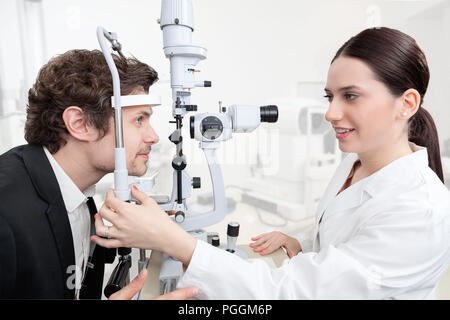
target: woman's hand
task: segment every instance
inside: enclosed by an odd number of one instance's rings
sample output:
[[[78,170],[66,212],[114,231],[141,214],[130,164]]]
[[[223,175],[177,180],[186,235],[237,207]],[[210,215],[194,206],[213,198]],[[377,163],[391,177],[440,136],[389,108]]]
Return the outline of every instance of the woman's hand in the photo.
[[[250,244],[254,251],[258,252],[262,255],[266,255],[271,253],[281,247],[285,248],[288,256],[291,258],[296,255],[301,251],[301,246],[299,242],[294,238],[290,237],[283,233],[276,231],[272,231],[274,232],[266,233],[250,238],[255,242]]]
[[[129,300],[133,298],[143,287],[146,281],[148,274],[147,270],[143,269],[136,278],[132,281],[125,287],[110,296],[108,300]],[[152,299],[155,300],[185,300],[191,298],[195,296],[199,293],[199,289],[196,287],[186,287]]]
[[[113,190],[110,189],[107,193],[105,201],[95,218],[96,235],[92,236],[91,240],[106,248],[123,247],[128,247],[157,250],[165,253],[182,262],[186,268],[189,263],[196,245],[197,240],[186,232],[173,221],[158,205],[154,200],[133,187],[132,192],[133,196],[142,204],[140,205],[124,202],[115,197]],[[105,226],[102,219],[103,218],[112,223],[114,226]]]

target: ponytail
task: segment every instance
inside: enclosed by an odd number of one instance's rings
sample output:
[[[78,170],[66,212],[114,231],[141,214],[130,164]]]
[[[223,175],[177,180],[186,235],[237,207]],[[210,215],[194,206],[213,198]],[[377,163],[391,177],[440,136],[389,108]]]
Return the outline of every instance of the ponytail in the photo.
[[[429,166],[444,184],[443,172],[440,154],[440,150],[437,129],[430,113],[422,107],[420,107],[416,113],[409,121],[409,125],[408,140],[416,144],[427,148]]]

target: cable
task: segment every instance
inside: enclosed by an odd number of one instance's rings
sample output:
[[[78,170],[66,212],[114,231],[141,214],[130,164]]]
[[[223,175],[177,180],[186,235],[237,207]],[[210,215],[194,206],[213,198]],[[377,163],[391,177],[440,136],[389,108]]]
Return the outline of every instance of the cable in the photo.
[[[255,207],[254,207],[260,221],[264,224],[271,227],[276,227],[280,228],[286,226],[288,222],[289,221],[285,218],[277,214],[273,214],[284,220],[284,222],[280,224],[276,224],[270,223],[266,221],[264,221],[263,217],[262,219],[262,215],[259,208]],[[269,214],[271,214],[270,212]]]
[[[273,227],[279,227],[277,228],[283,227],[287,225],[288,221],[294,221],[292,220],[288,220],[287,218],[283,217],[277,213],[273,213],[267,212],[269,214],[275,215],[284,221],[280,224],[276,224],[270,223],[264,220],[262,216],[262,213],[258,207],[254,206],[253,206],[260,222],[268,226]],[[234,185],[229,185],[225,187],[225,189],[230,188],[234,188],[242,191],[243,193],[248,195],[248,192],[250,192],[254,190],[248,188],[244,188],[240,186]]]

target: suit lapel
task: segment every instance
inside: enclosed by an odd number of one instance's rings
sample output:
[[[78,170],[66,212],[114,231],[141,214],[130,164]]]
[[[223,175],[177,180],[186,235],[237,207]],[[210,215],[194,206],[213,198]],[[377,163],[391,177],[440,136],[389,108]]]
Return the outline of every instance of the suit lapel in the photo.
[[[35,145],[27,145],[24,150],[23,155],[24,162],[35,187],[38,193],[49,205],[46,214],[52,229],[61,264],[62,270],[64,277],[64,294],[66,299],[74,299],[75,289],[70,287],[71,282],[68,278],[73,275],[75,263],[75,257],[73,243],[72,233],[68,216],[58,183],[54,173],[42,147]]]

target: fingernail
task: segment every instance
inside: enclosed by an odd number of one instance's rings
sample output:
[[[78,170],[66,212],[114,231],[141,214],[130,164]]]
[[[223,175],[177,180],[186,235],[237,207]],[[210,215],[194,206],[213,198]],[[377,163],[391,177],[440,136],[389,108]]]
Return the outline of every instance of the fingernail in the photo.
[[[262,254],[264,254],[264,251],[259,252]]]
[[[94,242],[94,240],[91,236],[90,241],[93,242]]]
[[[200,291],[199,288],[196,287],[192,289],[192,293],[193,295],[197,295],[199,292]]]
[[[94,217],[94,219],[96,219],[98,214],[95,214]]]
[[[133,189],[138,191],[139,191],[139,190],[134,184]]]

